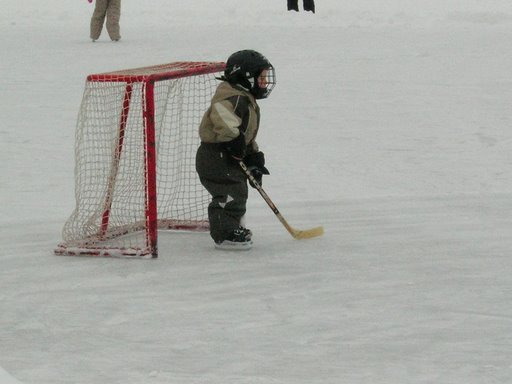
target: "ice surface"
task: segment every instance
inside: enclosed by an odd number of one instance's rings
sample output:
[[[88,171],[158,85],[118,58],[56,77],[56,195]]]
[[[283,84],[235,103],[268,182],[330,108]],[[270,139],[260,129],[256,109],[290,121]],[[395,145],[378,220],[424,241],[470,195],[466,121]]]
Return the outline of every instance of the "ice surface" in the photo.
[[[356,1],[317,0],[317,14],[287,12],[285,2],[248,0],[123,2],[121,43],[111,43],[105,34],[93,45],[87,37],[92,6],[86,1],[1,1],[0,38],[2,85],[0,139],[0,262],[0,383],[50,384],[131,383],[219,384],[432,383],[455,384],[512,383],[512,261],[512,129],[512,6],[509,1],[367,0]],[[245,48],[260,50],[276,65],[278,83],[270,98],[260,103],[263,115],[259,143],[266,156],[271,175],[265,178],[265,188],[291,225],[299,229],[324,225],[324,237],[306,241],[293,241],[257,193],[251,192],[247,224],[254,232],[254,248],[242,254],[215,250],[207,234],[161,234],[159,259],[150,261],[52,256],[52,250],[60,240],[60,229],[74,207],[73,164],[74,128],[87,74],[185,60],[224,60],[232,51]]]

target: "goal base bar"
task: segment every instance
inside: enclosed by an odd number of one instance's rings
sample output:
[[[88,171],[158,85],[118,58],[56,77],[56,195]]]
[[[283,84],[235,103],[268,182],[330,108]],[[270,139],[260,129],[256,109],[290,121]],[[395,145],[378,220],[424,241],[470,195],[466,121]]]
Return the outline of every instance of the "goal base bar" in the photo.
[[[102,257],[125,258],[139,258],[148,259],[157,258],[149,250],[145,250],[132,248],[121,248],[117,249],[113,248],[96,248],[92,249],[76,247],[69,247],[63,244],[59,244],[54,251],[54,254],[60,256],[69,256]]]
[[[65,256],[112,257],[117,258],[141,258],[146,259],[157,258],[156,253],[151,250],[150,247],[141,248],[135,247],[124,247],[100,246],[96,244],[96,246],[87,246],[88,244],[94,244],[100,241],[106,241],[115,239],[121,236],[129,236],[134,233],[143,231],[143,228],[135,226],[136,231],[127,229],[122,227],[115,231],[104,234],[102,237],[94,237],[95,241],[91,241],[91,238],[86,239],[80,244],[69,244],[64,242],[59,244],[54,250],[54,255]],[[164,220],[158,220],[158,229],[165,231],[196,232],[204,232],[209,230],[209,223],[207,220],[199,221],[162,219]]]

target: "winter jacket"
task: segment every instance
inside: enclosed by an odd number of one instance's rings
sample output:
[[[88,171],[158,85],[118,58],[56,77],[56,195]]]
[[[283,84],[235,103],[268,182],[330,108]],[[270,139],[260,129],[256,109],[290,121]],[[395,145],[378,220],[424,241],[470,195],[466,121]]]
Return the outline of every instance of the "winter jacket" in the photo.
[[[200,124],[199,135],[202,142],[207,143],[223,143],[228,142],[238,137],[241,131],[245,136],[245,141],[247,154],[253,153],[258,151],[258,146],[255,140],[259,128],[260,116],[260,110],[255,99],[252,94],[225,81],[223,81],[218,87],[212,99],[210,106],[204,115]]]

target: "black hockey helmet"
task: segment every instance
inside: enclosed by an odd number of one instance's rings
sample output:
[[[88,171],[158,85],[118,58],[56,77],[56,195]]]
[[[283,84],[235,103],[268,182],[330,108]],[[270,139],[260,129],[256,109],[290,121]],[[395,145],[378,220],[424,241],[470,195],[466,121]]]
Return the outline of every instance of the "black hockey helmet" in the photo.
[[[253,50],[242,50],[234,53],[227,60],[223,79],[234,85],[238,85],[251,93],[257,99],[262,99],[267,97],[275,86],[276,80],[274,68],[268,59],[260,53]],[[265,85],[261,86],[258,81],[258,78],[264,70],[267,70],[265,81]]]

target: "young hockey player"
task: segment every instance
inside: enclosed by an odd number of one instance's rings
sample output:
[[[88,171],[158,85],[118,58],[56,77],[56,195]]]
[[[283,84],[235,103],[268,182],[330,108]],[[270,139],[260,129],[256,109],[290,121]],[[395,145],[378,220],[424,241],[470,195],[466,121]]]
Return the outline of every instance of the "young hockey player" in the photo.
[[[252,232],[243,226],[242,219],[245,213],[248,196],[247,178],[239,164],[241,160],[247,165],[255,179],[261,183],[262,174],[270,174],[265,166],[265,158],[255,141],[260,121],[260,110],[256,100],[268,97],[275,84],[274,68],[265,56],[253,50],[243,50],[233,53],[227,60],[224,74],[208,109],[204,115],[199,128],[201,143],[198,149],[196,159],[196,169],[202,184],[212,197],[208,210],[210,234],[215,243],[215,247],[220,249],[249,250],[252,245]]]

